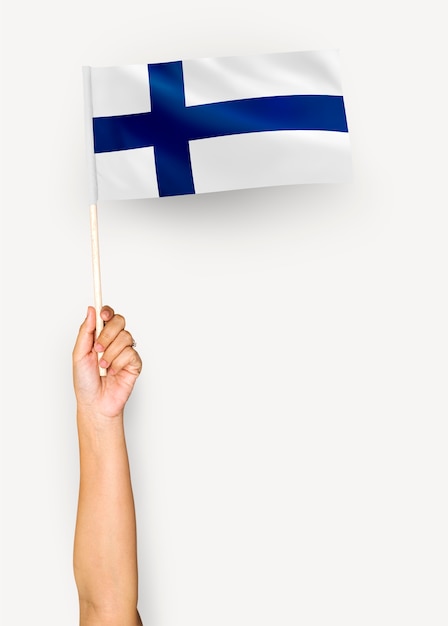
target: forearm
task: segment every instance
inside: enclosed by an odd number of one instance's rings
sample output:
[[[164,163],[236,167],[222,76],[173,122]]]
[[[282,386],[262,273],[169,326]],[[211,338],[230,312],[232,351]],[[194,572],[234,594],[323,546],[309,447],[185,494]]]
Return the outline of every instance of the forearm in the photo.
[[[74,550],[74,571],[79,594],[81,611],[81,623],[89,624],[89,614],[104,616],[104,623],[116,623],[133,625],[139,623],[137,616],[137,566],[135,514],[128,459],[122,417],[102,419],[80,412],[77,417],[80,452],[80,486]]]

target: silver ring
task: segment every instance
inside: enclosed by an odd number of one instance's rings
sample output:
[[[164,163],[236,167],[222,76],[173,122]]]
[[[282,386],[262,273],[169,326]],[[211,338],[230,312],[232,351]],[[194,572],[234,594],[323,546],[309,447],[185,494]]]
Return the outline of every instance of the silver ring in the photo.
[[[133,340],[131,347],[133,348],[137,347],[135,346],[137,345],[135,340]]]

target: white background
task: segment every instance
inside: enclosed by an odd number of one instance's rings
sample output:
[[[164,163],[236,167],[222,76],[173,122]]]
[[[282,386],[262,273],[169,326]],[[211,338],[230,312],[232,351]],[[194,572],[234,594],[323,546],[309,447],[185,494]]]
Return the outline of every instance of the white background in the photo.
[[[448,373],[446,39],[441,3],[329,1],[261,3],[257,0],[144,2],[25,0],[4,11],[4,137],[2,337],[3,399],[3,622],[9,626],[78,624],[77,596],[71,566],[78,474],[77,445],[71,375],[71,349],[87,305],[92,302],[81,66],[154,62],[186,58],[339,47],[354,166],[354,184],[263,189],[170,199],[109,203],[99,206],[104,300],[126,316],[145,366],[127,411],[127,430],[139,531],[140,609],[145,626],[284,626],[445,625],[447,621],[447,377]]]

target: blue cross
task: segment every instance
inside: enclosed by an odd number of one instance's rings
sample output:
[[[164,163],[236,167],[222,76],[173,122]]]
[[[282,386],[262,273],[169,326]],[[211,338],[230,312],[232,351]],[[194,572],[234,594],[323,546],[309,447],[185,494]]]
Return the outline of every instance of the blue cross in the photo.
[[[281,130],[320,130],[348,132],[342,96],[306,95],[275,96],[245,99],[190,106],[185,106],[185,99],[182,61],[148,65],[151,111],[145,113],[93,118],[94,153],[118,151],[153,146],[159,192],[160,196],[195,194],[189,147],[190,140],[245,133]]]

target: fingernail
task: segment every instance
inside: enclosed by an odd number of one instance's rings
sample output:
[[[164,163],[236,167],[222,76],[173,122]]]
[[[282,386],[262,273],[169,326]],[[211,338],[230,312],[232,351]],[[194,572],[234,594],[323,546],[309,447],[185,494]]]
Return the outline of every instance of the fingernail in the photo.
[[[104,351],[105,350],[103,346],[97,342],[94,345],[94,349],[99,353]]]
[[[105,359],[101,359],[99,363],[100,366],[104,368],[107,368],[109,364]]]

